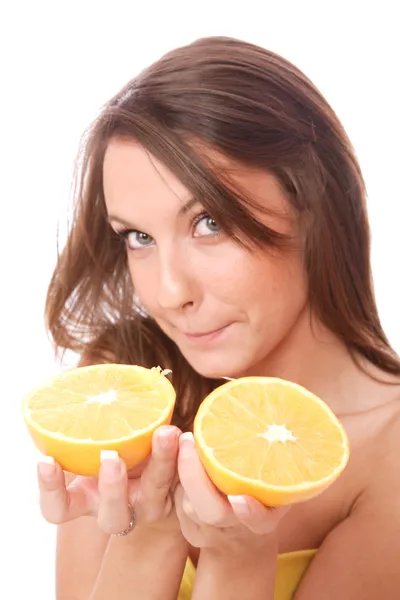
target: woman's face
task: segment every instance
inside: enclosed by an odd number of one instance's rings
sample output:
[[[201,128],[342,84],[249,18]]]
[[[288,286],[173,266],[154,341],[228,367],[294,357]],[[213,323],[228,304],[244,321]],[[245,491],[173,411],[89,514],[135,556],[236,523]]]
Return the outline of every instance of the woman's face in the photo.
[[[104,192],[110,224],[117,233],[126,229],[126,243],[130,273],[142,305],[165,333],[172,339],[195,370],[207,377],[234,377],[258,373],[289,336],[303,314],[307,301],[307,286],[300,251],[246,250],[230,239],[204,211],[200,199],[194,200],[188,191],[170,171],[135,142],[113,140],[108,146],[104,163]],[[287,201],[275,178],[268,174],[235,167],[234,181],[258,203],[279,212],[280,216],[257,216],[268,225],[282,232],[296,234],[295,224],[289,213]]]

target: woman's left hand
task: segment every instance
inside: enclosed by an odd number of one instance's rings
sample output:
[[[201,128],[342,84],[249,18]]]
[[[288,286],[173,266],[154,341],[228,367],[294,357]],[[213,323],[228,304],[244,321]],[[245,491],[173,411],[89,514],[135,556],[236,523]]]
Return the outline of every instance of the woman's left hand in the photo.
[[[175,491],[175,505],[183,535],[192,546],[202,549],[209,549],[218,554],[229,555],[256,553],[275,542],[274,535],[280,521],[290,507],[268,508],[249,496],[225,496],[220,493],[208,477],[199,459],[191,432],[181,435],[178,462],[179,483]]]

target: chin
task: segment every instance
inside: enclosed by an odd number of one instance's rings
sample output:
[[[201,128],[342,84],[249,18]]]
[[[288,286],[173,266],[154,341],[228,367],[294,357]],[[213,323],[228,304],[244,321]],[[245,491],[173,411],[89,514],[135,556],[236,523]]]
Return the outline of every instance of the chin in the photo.
[[[249,370],[248,362],[244,360],[244,357],[233,357],[226,353],[222,356],[216,356],[211,353],[205,353],[201,356],[185,355],[186,359],[195,371],[204,377],[212,379],[233,378],[238,378],[246,375]]]

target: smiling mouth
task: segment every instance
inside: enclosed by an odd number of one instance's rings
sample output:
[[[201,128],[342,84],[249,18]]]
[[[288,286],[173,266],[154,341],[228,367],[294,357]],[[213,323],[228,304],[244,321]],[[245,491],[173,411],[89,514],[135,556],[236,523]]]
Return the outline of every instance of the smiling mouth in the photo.
[[[189,340],[194,342],[211,341],[215,339],[225,331],[231,324],[229,324],[220,328],[207,332],[201,333],[203,332],[184,332],[183,335]]]

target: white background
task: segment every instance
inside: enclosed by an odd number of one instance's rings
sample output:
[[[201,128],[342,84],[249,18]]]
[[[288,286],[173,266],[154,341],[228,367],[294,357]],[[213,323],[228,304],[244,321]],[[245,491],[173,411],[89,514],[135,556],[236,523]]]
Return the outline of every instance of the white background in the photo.
[[[206,35],[227,35],[253,41],[280,53],[303,69],[323,92],[343,122],[355,146],[367,181],[373,238],[373,268],[382,320],[393,345],[400,351],[399,290],[399,155],[400,125],[399,70],[400,48],[396,0],[366,3],[361,0],[342,2],[275,2],[246,0],[235,10],[231,1],[184,2],[98,2],[83,0],[76,2],[0,0],[0,165],[1,355],[0,442],[1,446],[0,531],[3,556],[0,565],[0,596],[10,599],[28,597],[49,600],[54,599],[54,527],[45,523],[39,514],[35,477],[36,453],[21,421],[20,402],[26,391],[58,370],[43,325],[43,307],[47,284],[55,261],[57,223],[63,228],[66,219],[73,162],[80,135],[102,103],[147,64],[174,47]]]

